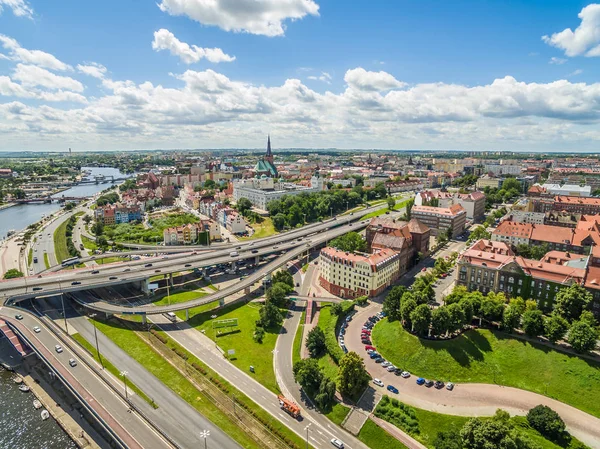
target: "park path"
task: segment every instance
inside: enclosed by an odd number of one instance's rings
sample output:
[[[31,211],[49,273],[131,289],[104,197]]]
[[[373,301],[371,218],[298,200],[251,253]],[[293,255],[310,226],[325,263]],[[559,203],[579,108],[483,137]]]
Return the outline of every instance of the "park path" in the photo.
[[[439,413],[464,416],[492,416],[499,407],[514,415],[525,415],[529,409],[541,404],[550,407],[556,411],[564,421],[570,433],[592,448],[600,448],[600,419],[564,403],[539,394],[516,388],[490,384],[469,383],[459,384],[451,392],[445,389],[439,390],[416,385],[414,377],[405,379],[388,372],[368,357],[360,340],[360,331],[362,324],[368,317],[381,310],[381,304],[373,303],[367,307],[360,309],[349,324],[345,338],[345,343],[349,351],[355,351],[363,357],[367,369],[373,377],[381,379],[386,385],[391,384],[398,388],[400,394],[396,395],[386,392],[389,396],[395,397],[412,406]],[[535,375],[535,367],[532,367],[532,375]]]

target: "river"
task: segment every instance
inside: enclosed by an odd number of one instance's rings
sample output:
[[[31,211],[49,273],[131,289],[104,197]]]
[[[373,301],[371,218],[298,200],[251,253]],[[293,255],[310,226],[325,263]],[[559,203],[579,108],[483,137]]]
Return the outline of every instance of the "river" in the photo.
[[[24,393],[19,390],[17,385],[11,380],[13,374],[0,368],[0,448],[23,449],[67,449],[76,448],[75,444],[56,422],[52,418],[44,421],[40,417],[41,410],[35,410],[33,403],[35,396],[31,393]]]
[[[0,238],[4,238],[9,230],[21,231],[31,224],[37,222],[45,215],[49,215],[57,211],[61,208],[61,204],[57,203],[49,203],[47,204],[35,204],[17,205],[6,209],[0,210]],[[54,196],[59,197],[63,195],[67,197],[71,196],[76,197],[91,196],[111,186],[111,182],[106,184],[87,184],[75,186]],[[103,175],[109,177],[121,178],[127,176],[123,174],[117,169],[113,168],[87,167],[81,169],[91,171],[92,176]]]

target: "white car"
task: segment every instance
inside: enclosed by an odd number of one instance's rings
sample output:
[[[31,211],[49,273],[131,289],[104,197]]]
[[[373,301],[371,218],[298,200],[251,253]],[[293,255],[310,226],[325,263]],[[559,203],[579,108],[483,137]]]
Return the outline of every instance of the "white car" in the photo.
[[[34,332],[39,333],[41,332],[41,330],[39,326],[34,326],[33,328]]]
[[[340,449],[344,449],[344,444],[341,440],[334,438],[331,440],[331,444],[335,446],[336,448]]]
[[[448,382],[446,385],[446,389],[450,391],[452,391],[455,385],[451,382]]]
[[[373,383],[378,386],[380,387],[384,387],[384,384],[380,379],[376,378],[374,380],[373,378]]]
[[[386,368],[392,365],[392,363],[388,361],[384,361],[386,362],[382,362],[381,366],[385,368]]]
[[[58,353],[62,353],[63,351],[63,350],[62,346],[58,345],[55,345],[55,351]]]
[[[401,374],[401,377],[404,378],[408,378],[412,375],[409,372],[405,371],[404,370]]]
[[[396,370],[396,367],[393,365],[391,365],[386,368],[388,372],[392,372]]]

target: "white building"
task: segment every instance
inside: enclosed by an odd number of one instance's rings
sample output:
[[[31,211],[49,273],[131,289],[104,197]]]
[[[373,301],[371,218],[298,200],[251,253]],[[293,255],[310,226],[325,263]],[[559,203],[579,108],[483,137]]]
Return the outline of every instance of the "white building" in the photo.
[[[585,197],[591,197],[591,186],[587,185],[583,186],[572,184],[547,184],[549,183],[539,186],[543,189],[549,194],[554,195],[576,196]]]
[[[321,286],[334,295],[345,298],[354,298],[362,296],[374,296],[380,293],[389,286],[399,277],[400,269],[400,253],[390,249],[383,249],[373,254],[360,254],[342,251],[331,247],[327,247],[321,250],[319,266],[320,270],[319,282]]]
[[[496,164],[486,164],[484,171],[487,173],[492,173],[496,176],[505,175],[520,175],[522,170],[520,165]]]
[[[540,224],[544,224],[545,217],[545,213],[541,212],[530,212],[518,210],[512,210],[503,218],[515,222],[519,223]]]
[[[324,190],[324,179],[314,175],[311,179],[311,187],[305,187],[297,184],[280,181],[276,182],[271,178],[251,178],[233,182],[233,197],[236,202],[242,198],[248,198],[254,207],[263,210],[267,210],[267,205],[270,201],[277,200],[286,195],[297,195],[303,193],[311,193]]]
[[[218,212],[218,221],[220,225],[224,227],[233,234],[240,234],[246,232],[247,223],[243,216],[235,210],[231,208],[221,208]]]

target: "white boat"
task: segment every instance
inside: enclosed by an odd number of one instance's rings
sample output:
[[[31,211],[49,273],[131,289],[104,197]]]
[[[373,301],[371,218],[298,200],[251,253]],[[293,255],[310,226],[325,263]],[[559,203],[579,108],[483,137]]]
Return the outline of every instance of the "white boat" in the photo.
[[[42,420],[47,420],[50,416],[49,412],[48,411],[44,409],[43,411],[42,409],[41,416]]]
[[[20,376],[16,375],[13,378],[14,383],[19,384],[20,384],[24,381],[23,380]]]
[[[33,405],[36,410],[41,408],[42,406],[41,402],[39,400],[35,399],[33,402]]]
[[[19,390],[23,392],[28,392],[30,391],[30,387],[26,385],[22,384],[20,385],[19,386]]]

